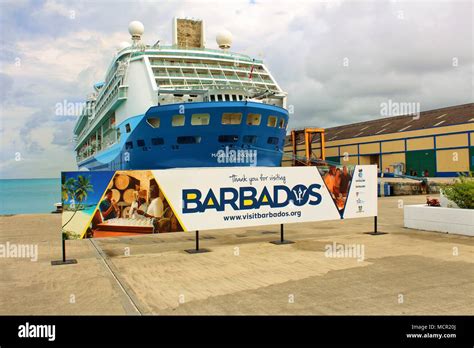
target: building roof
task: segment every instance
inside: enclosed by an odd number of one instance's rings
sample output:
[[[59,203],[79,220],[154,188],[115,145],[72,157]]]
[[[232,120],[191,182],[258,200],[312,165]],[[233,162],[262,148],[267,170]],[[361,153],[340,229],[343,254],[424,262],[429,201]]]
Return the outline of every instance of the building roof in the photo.
[[[411,131],[437,127],[442,127],[471,122],[474,123],[474,103],[460,105],[420,112],[419,117],[411,115],[403,115],[384,118],[334,127],[325,129],[325,138],[326,142],[363,137]],[[297,135],[297,145],[304,144],[304,135],[301,133]],[[313,135],[313,143],[319,142],[319,135]],[[290,136],[286,136],[286,145],[291,143]]]

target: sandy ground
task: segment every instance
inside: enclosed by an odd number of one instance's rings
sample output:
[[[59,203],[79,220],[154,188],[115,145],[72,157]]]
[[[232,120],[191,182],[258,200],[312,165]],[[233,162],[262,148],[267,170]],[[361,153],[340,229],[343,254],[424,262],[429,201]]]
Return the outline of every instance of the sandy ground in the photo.
[[[201,246],[212,250],[208,253],[189,255],[182,250],[194,247],[194,234],[188,232],[130,237],[67,241],[68,257],[78,259],[77,265],[51,266],[49,261],[60,258],[60,215],[21,215],[0,217],[0,242],[37,244],[39,249],[38,262],[15,258],[0,258],[0,314],[274,314],[474,314],[474,239],[469,237],[403,229],[403,209],[398,208],[401,199],[403,204],[417,204],[426,201],[424,196],[379,198],[379,229],[389,234],[377,236],[363,234],[373,229],[373,219],[363,219],[286,225],[286,239],[294,240],[294,244],[277,246],[267,242],[279,239],[279,226],[201,232]],[[364,246],[364,259],[325,257],[325,247],[334,243]]]

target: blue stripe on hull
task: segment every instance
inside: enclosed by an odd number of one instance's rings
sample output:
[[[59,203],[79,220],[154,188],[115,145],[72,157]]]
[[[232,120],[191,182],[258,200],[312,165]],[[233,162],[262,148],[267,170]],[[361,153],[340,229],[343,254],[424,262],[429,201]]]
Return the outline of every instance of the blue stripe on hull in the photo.
[[[78,166],[93,170],[114,170],[155,169],[185,167],[212,167],[235,166],[279,166],[282,158],[284,138],[286,133],[285,128],[278,127],[281,118],[285,119],[285,127],[288,121],[288,114],[286,110],[278,107],[258,103],[234,102],[213,102],[211,103],[198,103],[176,104],[153,107],[149,109],[145,115],[141,115],[130,118],[119,125],[121,135],[119,143],[87,160],[81,162]],[[232,163],[220,163],[216,156],[219,150],[223,151],[240,149],[257,150],[256,164],[247,160]],[[242,113],[242,122],[238,125],[221,125],[221,118],[223,112],[236,113]],[[201,126],[191,125],[191,114],[206,113],[210,114],[210,124]],[[185,126],[171,127],[172,115],[180,114],[184,110],[185,120]],[[259,126],[247,125],[247,113],[261,114],[261,122]],[[195,137],[200,137],[200,143],[192,144],[178,144],[177,138],[182,136]],[[152,128],[146,121],[149,117],[160,117],[160,128]],[[238,136],[238,142],[219,142],[219,136]],[[268,116],[277,116],[277,127],[267,127]],[[256,142],[252,144],[242,142],[245,136],[256,136]],[[153,145],[152,138],[162,138],[164,143],[160,145]],[[276,144],[268,142],[269,138],[277,138]],[[125,131],[128,123],[130,127],[130,132]]]

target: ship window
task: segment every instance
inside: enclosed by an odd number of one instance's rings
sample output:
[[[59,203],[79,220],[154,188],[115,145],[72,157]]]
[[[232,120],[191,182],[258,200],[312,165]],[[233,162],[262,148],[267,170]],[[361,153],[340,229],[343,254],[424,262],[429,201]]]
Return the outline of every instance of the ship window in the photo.
[[[281,116],[279,123],[279,128],[285,128],[285,119],[282,117]]]
[[[262,115],[258,114],[249,113],[247,116],[247,125],[251,125],[256,126],[260,125],[261,121],[261,116]]]
[[[253,135],[245,135],[243,138],[243,143],[251,144],[255,144],[257,139],[257,136]]]
[[[152,145],[163,145],[164,143],[164,139],[162,138],[152,138],[151,141]]]
[[[238,140],[238,135],[221,135],[218,137],[218,141],[221,143],[228,143],[237,142]]]
[[[191,120],[191,125],[208,125],[210,121],[210,115],[208,114],[193,114]]]
[[[270,116],[268,117],[267,126],[270,127],[276,127],[277,123],[277,117],[275,116]]]
[[[229,101],[231,100],[229,94],[225,94],[225,96],[224,100]]]
[[[184,126],[185,122],[185,115],[173,115],[172,120],[172,125],[173,127],[180,126]]]
[[[201,137],[199,136],[179,136],[181,137],[177,137],[177,143],[180,144],[196,144],[201,142]]]
[[[239,100],[243,100],[243,96],[241,95],[239,95]]]
[[[224,113],[222,116],[222,124],[227,124],[236,125],[241,123],[242,115],[242,113]]]
[[[138,147],[142,147],[145,146],[145,141],[142,139],[138,139],[137,141],[137,145]]]
[[[133,142],[130,141],[125,143],[125,148],[126,150],[133,149]]]
[[[217,99],[218,101],[222,101],[223,97],[222,99],[223,96],[219,94],[218,96],[217,94]]]
[[[210,101],[215,101],[215,95],[210,95]]]
[[[126,132],[129,133],[131,132],[131,127],[129,123],[128,122],[125,126]]]
[[[273,145],[277,145],[278,143],[278,138],[276,137],[269,137],[267,141],[267,143]]]
[[[160,126],[160,118],[158,117],[149,117],[151,118],[147,118],[146,122],[152,127],[155,128],[159,128]]]

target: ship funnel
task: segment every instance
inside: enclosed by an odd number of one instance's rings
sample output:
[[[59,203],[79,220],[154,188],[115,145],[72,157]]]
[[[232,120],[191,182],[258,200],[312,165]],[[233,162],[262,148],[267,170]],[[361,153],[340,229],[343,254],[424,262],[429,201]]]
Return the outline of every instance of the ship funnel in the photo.
[[[141,22],[137,21],[133,21],[129,23],[128,29],[132,39],[134,43],[139,42],[141,39],[142,34],[143,36],[144,30],[144,26]]]

